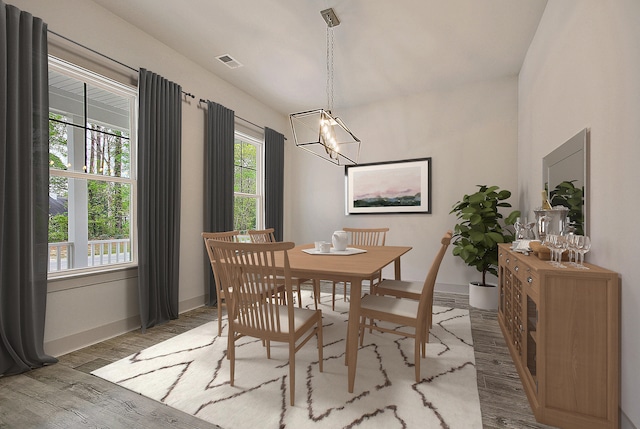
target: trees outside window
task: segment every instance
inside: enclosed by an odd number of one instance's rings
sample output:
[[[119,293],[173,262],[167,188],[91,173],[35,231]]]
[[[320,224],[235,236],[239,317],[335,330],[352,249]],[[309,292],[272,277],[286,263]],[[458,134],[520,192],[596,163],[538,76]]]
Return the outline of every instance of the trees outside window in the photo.
[[[262,143],[256,139],[237,132],[234,144],[234,229],[241,231],[242,236],[249,230],[262,228],[263,222],[262,147]]]

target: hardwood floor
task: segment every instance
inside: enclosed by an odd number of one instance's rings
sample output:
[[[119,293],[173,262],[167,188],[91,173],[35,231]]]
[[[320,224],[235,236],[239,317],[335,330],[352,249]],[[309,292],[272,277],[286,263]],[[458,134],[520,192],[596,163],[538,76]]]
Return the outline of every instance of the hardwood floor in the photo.
[[[134,331],[60,357],[57,364],[14,376],[0,378],[0,428],[80,428],[84,427],[119,428],[214,428],[218,427],[161,404],[91,375],[91,371],[212,320],[217,316],[215,308],[203,307],[181,315],[179,319],[151,329],[144,334]],[[484,428],[549,428],[535,421],[498,325],[496,312],[470,308],[470,312],[478,378],[478,384]],[[436,292],[434,304],[460,308],[468,308],[467,296]]]

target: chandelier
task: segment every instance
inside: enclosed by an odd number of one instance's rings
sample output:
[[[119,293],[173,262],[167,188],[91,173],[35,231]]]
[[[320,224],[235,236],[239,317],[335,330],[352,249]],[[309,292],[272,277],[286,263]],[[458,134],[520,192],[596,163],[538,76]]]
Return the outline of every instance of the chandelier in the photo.
[[[332,8],[320,11],[327,25],[327,81],[326,85],[327,99],[327,109],[322,108],[290,114],[290,119],[294,141],[297,147],[304,149],[324,159],[337,165],[357,165],[361,141],[349,129],[340,118],[332,114],[333,102],[333,53],[334,41],[333,28],[341,23]]]

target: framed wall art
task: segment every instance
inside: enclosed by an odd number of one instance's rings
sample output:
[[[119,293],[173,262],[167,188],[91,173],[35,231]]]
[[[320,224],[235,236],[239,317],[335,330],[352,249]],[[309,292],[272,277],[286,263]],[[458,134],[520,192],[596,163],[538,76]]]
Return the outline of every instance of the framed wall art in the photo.
[[[398,213],[431,213],[431,158],[425,158],[345,166],[346,186],[346,200],[347,214]]]

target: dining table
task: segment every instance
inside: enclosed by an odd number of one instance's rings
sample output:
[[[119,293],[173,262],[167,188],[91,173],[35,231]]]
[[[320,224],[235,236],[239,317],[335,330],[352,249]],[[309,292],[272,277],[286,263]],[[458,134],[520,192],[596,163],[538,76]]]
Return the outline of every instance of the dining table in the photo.
[[[362,291],[362,280],[370,278],[387,266],[393,263],[395,279],[401,279],[401,269],[400,258],[413,248],[408,246],[356,246],[348,249],[357,249],[363,252],[347,252],[321,253],[312,251],[314,244],[306,244],[297,246],[287,252],[289,261],[291,277],[310,279],[314,280],[314,290],[319,291],[319,280],[350,282],[350,300],[346,349],[346,364],[348,368],[348,392],[353,393],[355,381],[359,333],[359,309]],[[284,267],[284,263],[280,261],[280,266]]]

